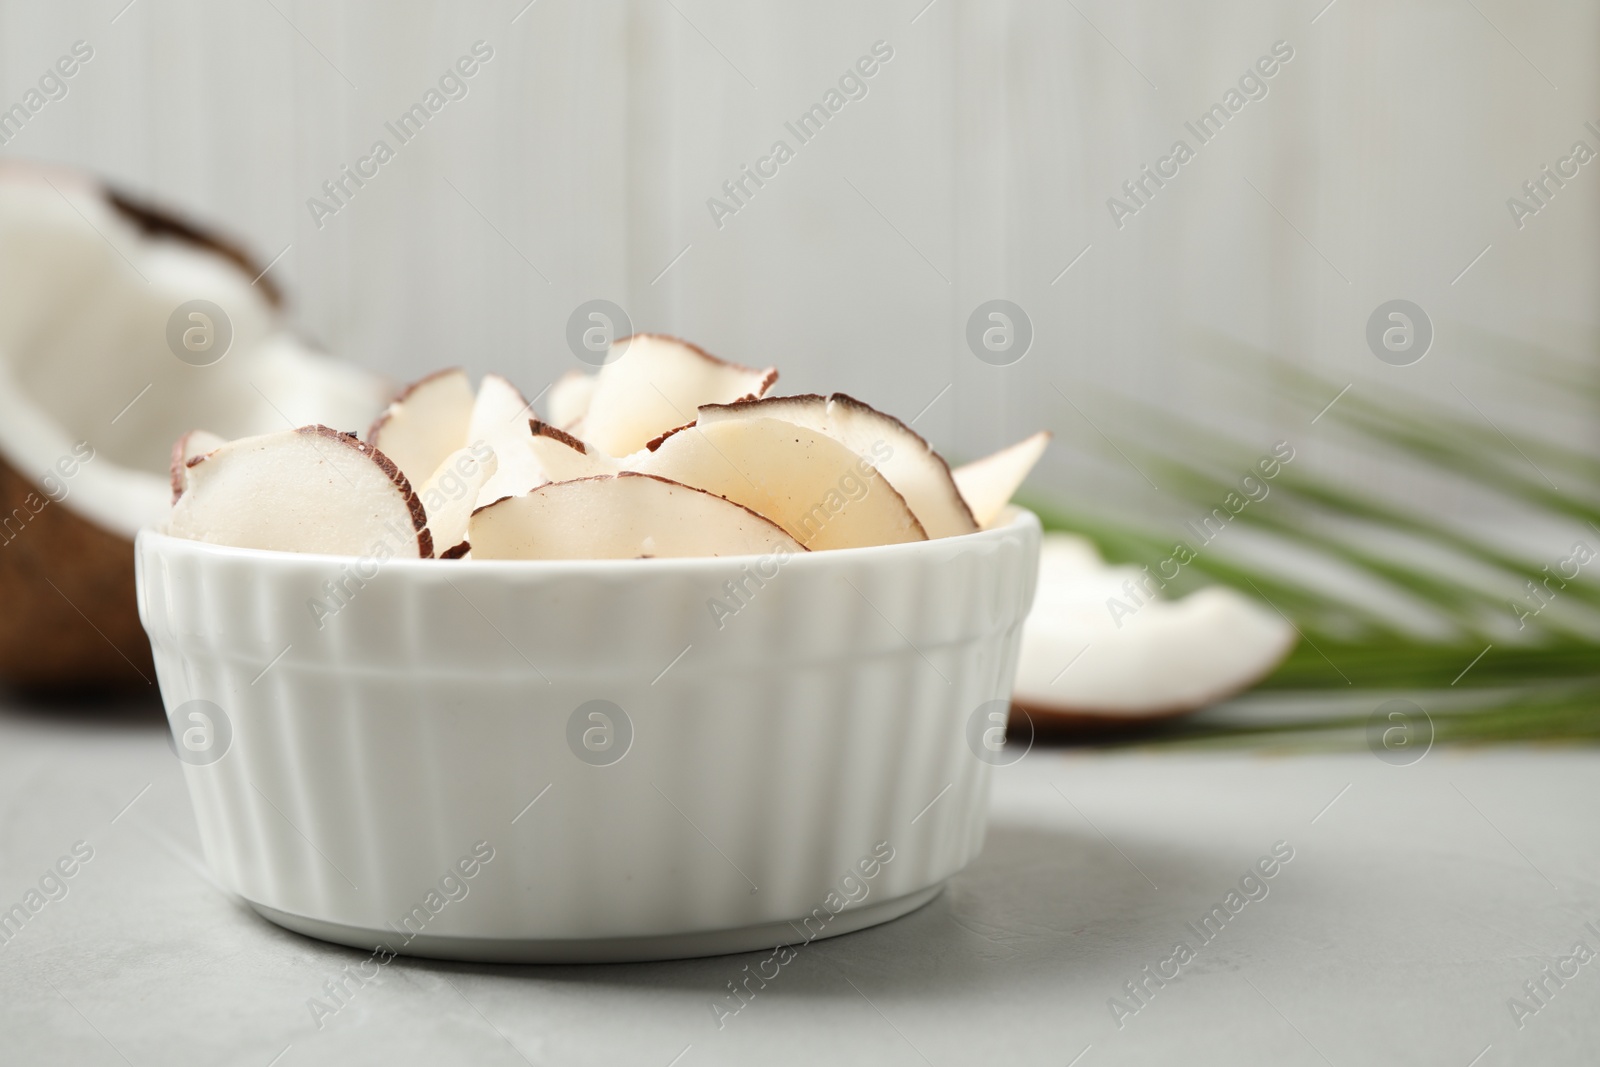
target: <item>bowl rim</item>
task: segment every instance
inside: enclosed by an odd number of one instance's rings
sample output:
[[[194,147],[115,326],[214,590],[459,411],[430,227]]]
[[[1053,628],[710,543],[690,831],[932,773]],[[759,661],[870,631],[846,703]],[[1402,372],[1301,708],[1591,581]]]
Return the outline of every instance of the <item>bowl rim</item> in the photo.
[[[508,577],[594,573],[608,577],[628,573],[656,576],[664,572],[725,571],[729,565],[769,559],[779,553],[760,554],[619,559],[491,560],[390,557],[381,561],[382,570],[422,574],[436,573],[489,576],[498,571]],[[956,548],[1003,541],[1030,529],[1042,535],[1042,524],[1036,513],[1019,505],[1009,505],[997,523],[969,534],[895,544],[790,554],[782,567],[806,569],[857,562],[891,563],[901,557],[914,558],[923,553],[944,554]],[[338,566],[373,557],[323,553],[310,553],[240,547],[179,537],[151,525],[140,528],[135,539],[136,556],[148,550],[162,554],[186,552],[213,559],[252,562],[259,566],[328,565]]]

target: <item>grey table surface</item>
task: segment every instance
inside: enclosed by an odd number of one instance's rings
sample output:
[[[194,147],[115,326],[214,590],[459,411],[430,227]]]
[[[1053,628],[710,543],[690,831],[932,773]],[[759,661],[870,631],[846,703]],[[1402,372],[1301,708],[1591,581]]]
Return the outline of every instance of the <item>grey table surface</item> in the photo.
[[[364,954],[281,931],[214,886],[204,864],[179,764],[168,751],[159,712],[87,713],[0,703],[0,908],[19,902],[77,842],[94,853],[0,950],[0,1064],[292,1066],[310,1064],[893,1064],[1423,1064],[1449,1067],[1600,1062],[1600,961],[1578,962],[1600,946],[1600,751],[1540,747],[1435,749],[1414,766],[1394,767],[1367,754],[1313,755],[1185,749],[1035,749],[998,773],[984,853],[920,911],[875,929],[809,945],[736,1014],[718,1019],[712,1007],[762,954],[641,965],[505,967],[397,959],[319,1026],[307,1002]],[[1206,941],[1193,928],[1273,846],[1294,856],[1259,886]],[[1179,976],[1158,986],[1144,968]],[[1169,964],[1180,941],[1193,951]]]

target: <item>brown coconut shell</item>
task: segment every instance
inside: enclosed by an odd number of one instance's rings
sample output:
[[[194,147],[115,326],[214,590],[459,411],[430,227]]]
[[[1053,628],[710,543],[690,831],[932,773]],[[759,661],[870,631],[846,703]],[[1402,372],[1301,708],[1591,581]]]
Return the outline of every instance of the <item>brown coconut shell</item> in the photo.
[[[0,605],[0,680],[22,690],[53,693],[153,690],[155,678],[149,643],[138,618],[134,580],[134,551],[132,542],[94,525],[48,497],[28,478],[0,458]]]
[[[1074,735],[1095,736],[1135,732],[1153,724],[1166,724],[1172,720],[1201,710],[1205,705],[1165,708],[1135,715],[1084,711],[1065,711],[1013,699],[1010,718],[1010,726],[1018,728],[1023,715],[1036,733],[1046,736],[1065,736]]]

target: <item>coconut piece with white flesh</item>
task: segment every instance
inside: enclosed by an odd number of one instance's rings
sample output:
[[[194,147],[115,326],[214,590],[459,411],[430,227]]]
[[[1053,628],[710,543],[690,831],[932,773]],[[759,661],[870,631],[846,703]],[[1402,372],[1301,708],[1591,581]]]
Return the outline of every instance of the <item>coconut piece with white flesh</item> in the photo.
[[[474,444],[450,453],[418,491],[428,517],[428,525],[436,553],[442,558],[458,558],[467,550],[463,547],[472,510],[477,507],[480,494],[497,470],[498,458],[494,450],[483,444]]]
[[[490,373],[481,380],[467,433],[467,443],[484,443],[494,450],[498,464],[496,472],[480,489],[477,505],[482,506],[502,497],[522,494],[549,480],[526,441],[530,405],[516,386],[501,375]]]
[[[609,361],[600,369],[577,433],[585,442],[612,456],[623,457],[635,452],[664,432],[694,420],[698,407],[763,396],[777,379],[776,369],[758,370],[726,362],[689,343],[665,335],[637,334],[615,341]],[[552,422],[559,423],[552,412]]]
[[[552,385],[548,393],[547,408],[549,423],[563,430],[572,431],[587,413],[594,392],[597,377],[578,370],[571,370]]]
[[[769,519],[718,496],[663,478],[628,472],[617,475],[547,483],[523,496],[505,498],[474,512],[468,530],[474,559],[612,559],[760,555],[804,552],[803,548]]]
[[[1011,499],[1044,453],[1052,437],[1048,431],[1041,431],[1013,445],[955,469],[953,473],[954,482],[981,528],[989,529],[1002,514]]]
[[[1160,600],[1142,569],[1130,566],[1106,566],[1090,541],[1073,535],[1047,534],[1041,551],[1039,584],[1032,612],[1025,622],[1013,702],[1033,716],[1067,725],[1110,724],[1176,715],[1195,710],[1243,691],[1270,673],[1296,644],[1296,632],[1288,621],[1229,588],[1212,586],[1175,601]]]
[[[904,500],[867,460],[824,433],[781,420],[745,413],[703,426],[686,426],[653,443],[654,449],[629,458],[630,469],[673,479],[722,496],[771,519],[807,548],[814,550],[861,547],[926,540],[927,534]]]
[[[472,405],[465,435],[465,443],[484,442],[492,446],[495,438],[516,433],[525,422],[531,406],[518,388],[506,378],[498,374],[490,373],[483,377]]]
[[[0,567],[0,681],[39,689],[151,685],[149,643],[137,616],[132,540],[139,528],[164,523],[172,498],[173,439],[198,424],[230,439],[309,422],[364,426],[381,406],[387,388],[378,377],[313,352],[284,329],[271,277],[230,245],[177,218],[134,203],[74,171],[0,162],[0,517],[5,517]]]
[[[697,422],[702,427],[733,419],[760,417],[778,419],[825,434],[872,463],[902,497],[931,539],[975,532],[979,527],[957,488],[946,462],[924,439],[899,420],[845,394],[835,393],[828,397],[812,394],[738,401],[731,404],[701,406]]]
[[[202,429],[195,429],[184,434],[174,443],[170,473],[173,503],[181,496],[187,484],[187,469],[194,462],[227,442],[221,436]]]
[[[544,483],[615,474],[623,468],[619,461],[587,446],[585,442],[538,419],[528,419],[521,432],[497,439],[496,450],[511,467],[509,475],[489,480],[480,493],[479,506],[486,505],[506,496],[521,495]]]
[[[434,554],[424,506],[401,471],[380,452],[354,436],[316,425],[230,441],[188,467],[188,487],[172,508],[167,530],[174,536],[237,547],[361,557],[380,554],[385,547],[396,558],[427,558]]]
[[[588,446],[576,437],[544,422],[535,419],[528,422],[528,445],[549,481],[563,481],[619,473],[622,467],[619,461]]]
[[[367,433],[366,440],[394,462],[413,484],[422,484],[457,450],[469,443],[469,429],[475,406],[474,392],[467,374],[461,368],[450,368],[429,375],[406,386],[377,419]]]

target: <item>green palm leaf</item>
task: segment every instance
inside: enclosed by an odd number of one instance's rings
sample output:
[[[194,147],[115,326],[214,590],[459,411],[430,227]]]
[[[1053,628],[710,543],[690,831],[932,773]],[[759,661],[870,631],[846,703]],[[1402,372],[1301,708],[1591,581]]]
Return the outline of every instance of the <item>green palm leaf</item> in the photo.
[[[1569,580],[1554,574],[1559,557],[1535,560],[1481,529],[1443,518],[1405,499],[1302,464],[1284,466],[1266,496],[1243,507],[1228,520],[1318,566],[1361,579],[1352,585],[1407,599],[1437,619],[1442,636],[1425,639],[1356,593],[1334,592],[1232,548],[1203,546],[1169,591],[1176,596],[1209,580],[1268,600],[1293,621],[1306,639],[1262,688],[1276,701],[1326,690],[1371,694],[1370,705],[1397,691],[1440,694],[1445,709],[1434,715],[1438,740],[1600,739],[1600,461],[1591,450],[1490,421],[1487,414],[1362,383],[1338,384],[1275,356],[1214,338],[1201,338],[1200,347],[1247,389],[1268,390],[1265,402],[1281,410],[1285,401],[1343,448],[1419,477],[1453,481],[1498,502],[1498,513],[1555,528],[1577,524],[1597,560]],[[1173,503],[1201,516],[1220,506],[1261,453],[1260,446],[1126,396],[1095,397],[1095,424],[1124,460],[1160,487],[1161,509],[1123,502],[1114,517],[1108,510],[1032,505],[1048,527],[1091,537],[1110,561],[1154,566],[1173,551]],[[1318,747],[1359,745],[1367,714],[1237,716],[1228,705],[1140,735],[1141,739],[1209,743],[1244,739]],[[1600,384],[1586,365],[1497,335],[1475,334],[1477,348],[1516,361],[1518,386],[1568,418],[1600,407]],[[1477,405],[1459,388],[1467,409]]]

